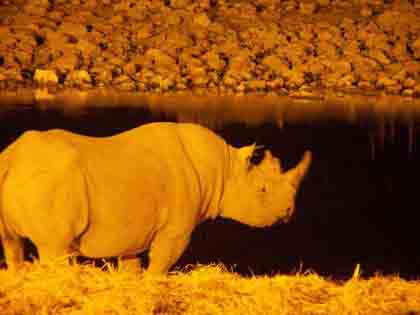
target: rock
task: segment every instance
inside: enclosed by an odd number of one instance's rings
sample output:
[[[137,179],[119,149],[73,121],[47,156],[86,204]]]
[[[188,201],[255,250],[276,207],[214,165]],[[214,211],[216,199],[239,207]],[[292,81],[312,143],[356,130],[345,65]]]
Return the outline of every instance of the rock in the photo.
[[[410,89],[415,87],[416,83],[416,81],[414,79],[410,78],[406,78],[403,83],[404,88]]]
[[[223,81],[224,85],[228,87],[232,87],[236,85],[237,85],[237,80],[229,76],[224,76]]]
[[[135,83],[136,82],[131,81],[127,81],[120,84],[116,84],[115,86],[117,90],[124,91],[134,91],[138,88],[137,87]]]
[[[414,90],[412,89],[405,89],[400,93],[404,96],[410,97],[414,95]]]
[[[207,84],[209,80],[206,69],[203,67],[191,67],[189,70],[189,74],[191,79],[194,86],[203,86]]]
[[[386,72],[388,76],[393,77],[400,74],[399,73],[403,68],[400,63],[390,63],[390,64],[383,67],[382,71]]]
[[[376,18],[376,22],[381,28],[382,29],[387,32],[391,32],[394,25],[397,25],[399,21],[400,17],[400,15],[398,11],[394,11],[388,10],[381,14]]]
[[[82,54],[85,58],[88,57],[93,57],[94,53],[99,50],[98,49],[97,45],[87,40],[83,39],[80,39],[76,45],[76,49],[78,49]]]
[[[61,10],[56,10],[49,12],[47,15],[48,19],[49,19],[55,22],[55,23],[60,21],[61,22],[64,16],[64,12]]]
[[[188,7],[191,3],[191,0],[171,0],[170,3],[173,8],[180,9],[184,9]]]
[[[148,38],[152,36],[153,31],[153,27],[151,23],[146,23],[139,28],[136,34],[136,38],[140,41]]]
[[[3,82],[7,83],[7,85],[12,87],[16,87],[21,83],[25,80],[24,79],[22,76],[21,71],[20,71],[17,69],[9,69],[5,71],[4,70],[3,74],[6,78],[7,79]]]
[[[212,51],[207,52],[206,54],[202,56],[202,58],[206,63],[209,68],[210,69],[218,71],[222,70],[225,66],[225,63],[223,59],[221,59],[219,54],[212,50]]]
[[[54,70],[48,70],[36,69],[35,72],[33,79],[38,85],[54,85],[58,84],[58,77]]]
[[[123,66],[123,70],[124,74],[130,75],[134,75],[137,71],[137,67],[135,63],[131,62]]]
[[[76,69],[79,63],[79,58],[75,55],[71,53],[69,53],[60,57],[53,62],[53,64],[57,70],[61,73],[68,73]]]
[[[238,95],[243,95],[243,92],[245,92],[246,88],[245,84],[243,82],[238,85],[234,87],[234,89],[235,91],[241,93]]]
[[[408,46],[405,40],[399,39],[395,41],[394,46],[389,49],[389,55],[391,56],[400,62],[408,61],[410,58],[408,54],[407,47]]]
[[[167,54],[173,58],[177,58],[179,56],[181,51],[189,50],[194,44],[191,38],[185,34],[183,34],[177,31],[170,31],[167,35],[165,40],[159,43],[158,48],[163,52]]]
[[[338,58],[337,49],[337,47],[332,43],[325,41],[321,41],[323,42],[319,42],[316,50],[318,55],[329,59],[334,58]]]
[[[92,81],[91,77],[87,71],[85,70],[74,70],[67,75],[66,82],[67,83],[74,85],[81,85],[90,84]]]
[[[391,62],[387,56],[386,56],[382,50],[376,49],[372,49],[374,50],[369,50],[368,55],[368,56],[377,61],[381,64],[384,65],[389,65]]]
[[[304,71],[307,73],[310,73],[311,76],[315,78],[319,78],[326,70],[326,66],[317,59],[313,58],[315,59],[311,59],[304,65],[305,67]]]
[[[323,85],[327,88],[333,88],[337,86],[337,83],[342,76],[338,73],[334,72],[332,73],[328,73],[323,76],[323,81],[322,79]]]
[[[229,76],[239,81],[244,79],[249,81],[252,77],[251,71],[252,71],[253,66],[249,58],[249,56],[247,52],[242,52],[238,54],[230,59],[227,68],[228,66],[225,76]]]
[[[398,81],[394,80],[390,78],[385,74],[381,73],[382,74],[379,74],[377,79],[376,86],[380,88],[394,86],[398,84]]]
[[[187,89],[187,86],[183,83],[177,83],[176,85],[176,89],[179,90],[183,90]]]
[[[318,0],[318,4],[322,7],[325,7],[329,5],[331,0]]]
[[[284,73],[289,71],[289,68],[278,56],[272,55],[265,57],[262,62],[262,64],[266,66],[267,68],[276,74],[280,75]]]
[[[332,63],[333,70],[338,73],[342,75],[346,75],[352,72],[352,66],[350,62],[348,60],[344,59],[339,59]]]
[[[60,26],[58,30],[60,32],[66,35],[70,35],[80,39],[82,38],[86,35],[87,31],[86,26],[80,24],[69,22],[63,22]]]
[[[91,69],[90,72],[94,78],[96,83],[102,83],[106,85],[109,84],[112,80],[112,73],[110,69],[103,67],[97,67]]]
[[[35,51],[33,58],[33,62],[35,66],[43,66],[47,64],[51,61],[51,57],[50,54],[49,49],[45,48],[40,48]]]
[[[402,89],[402,85],[398,83],[394,85],[391,85],[385,87],[386,92],[390,93],[391,94],[400,94],[400,93]]]
[[[356,81],[356,80],[353,74],[348,74],[338,79],[337,83],[337,87],[343,88],[347,88],[353,86],[353,85]]]
[[[124,22],[124,18],[122,16],[118,15],[114,15],[111,19],[112,20],[110,20],[113,25],[117,25],[122,23]]]
[[[32,52],[18,50],[14,52],[15,56],[15,60],[19,63],[20,66],[25,67],[26,67],[32,64],[32,58],[33,60]]]
[[[237,54],[238,51],[241,51],[241,46],[240,48],[239,42],[236,36],[230,36],[230,38],[228,38],[217,46],[217,51],[222,54],[228,57],[231,57]]]
[[[163,78],[160,82],[160,87],[161,91],[166,91],[170,89],[172,89],[175,84],[174,80],[171,78]]]
[[[300,71],[296,70],[291,70],[289,71],[284,73],[283,75],[287,80],[285,84],[290,88],[296,89],[297,88],[301,87],[305,82],[305,80],[304,73]]]
[[[372,16],[373,12],[373,11],[369,6],[365,5],[360,8],[360,15],[366,18]]]
[[[414,88],[414,92],[416,95],[420,96],[420,83],[418,83]]]
[[[151,48],[146,51],[145,56],[145,64],[151,66],[158,68],[164,68],[170,71],[174,71],[177,70],[176,60],[170,56],[164,53],[160,50],[159,49]]]
[[[38,16],[45,16],[45,15],[47,11],[47,6],[40,6],[36,4],[34,4],[28,3],[30,4],[26,4],[23,8],[23,12],[24,12],[29,15]]]
[[[266,81],[262,80],[252,80],[247,83],[247,85],[248,89],[252,91],[258,91],[265,90],[267,86],[267,85]]]
[[[208,28],[211,23],[211,21],[207,15],[207,14],[204,13],[196,15],[193,19],[193,23],[199,27]]]
[[[267,84],[266,82],[267,87],[273,90],[275,90],[283,87],[284,85],[284,80],[281,78],[277,78],[271,81],[267,81]]]
[[[316,11],[318,7],[318,3],[313,1],[300,1],[299,4],[299,9],[302,14],[307,15],[312,15]]]
[[[162,92],[167,91],[173,87],[175,83],[173,79],[159,75],[155,75],[149,79],[149,85],[157,90]]]
[[[381,68],[379,64],[375,61],[371,59],[364,57],[354,56],[352,59],[352,63],[354,70],[355,75],[359,77],[361,81],[368,81],[373,82],[375,79],[376,81],[377,73]]]
[[[299,38],[303,40],[308,43],[311,43],[315,35],[314,30],[311,24],[307,25],[303,25],[302,29],[299,33]],[[276,30],[276,32],[272,32],[272,36],[274,37],[278,37],[278,32],[280,32]],[[271,40],[274,42],[274,38]],[[275,43],[273,43],[273,47],[274,49],[274,45]],[[271,48],[270,46],[269,48]]]
[[[118,76],[113,79],[113,83],[119,85],[125,82],[131,82],[132,80],[129,76],[125,75],[120,75]]]
[[[52,30],[47,29],[44,32],[46,40],[46,47],[54,51],[58,51],[63,52],[71,49],[73,45],[69,44],[66,36],[64,36],[61,34]]]
[[[370,90],[374,89],[374,85],[369,81],[359,81],[357,85],[360,88],[364,90]]]
[[[413,51],[414,55],[414,56],[416,59],[420,59],[420,37],[412,43],[411,47]]]
[[[408,72],[406,73],[415,79],[418,78],[420,79],[420,61],[416,61],[412,60],[405,63],[404,64],[404,69]]]
[[[392,79],[395,80],[396,80],[401,83],[404,82],[407,76],[407,73],[405,69],[401,69],[401,70],[397,72],[393,75],[392,74]]]

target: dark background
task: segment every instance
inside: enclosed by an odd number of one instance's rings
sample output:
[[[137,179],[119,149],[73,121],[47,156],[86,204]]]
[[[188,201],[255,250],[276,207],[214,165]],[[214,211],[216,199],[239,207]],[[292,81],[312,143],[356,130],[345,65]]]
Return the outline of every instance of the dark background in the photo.
[[[256,229],[231,221],[220,219],[204,223],[195,230],[192,242],[175,267],[183,267],[189,264],[221,262],[243,275],[289,273],[300,269],[304,270],[311,269],[320,274],[338,279],[350,278],[357,262],[361,264],[362,274],[368,276],[378,272],[384,274],[397,274],[408,279],[420,278],[419,213],[419,191],[417,184],[420,174],[419,151],[415,124],[411,130],[402,124],[396,124],[394,138],[390,137],[388,124],[384,145],[380,146],[376,124],[367,121],[352,125],[330,121],[330,122],[287,125],[282,129],[273,124],[253,127],[242,124],[231,124],[216,131],[233,145],[263,144],[282,160],[284,167],[290,167],[297,162],[306,148],[312,150],[314,162],[297,197],[297,213],[290,223],[266,229]],[[43,112],[27,109],[0,113],[0,149],[2,149],[24,131],[30,129],[44,130],[54,128],[61,128],[89,135],[103,136],[117,133],[150,121],[174,119],[132,109],[94,110],[70,117],[56,112]],[[409,136],[413,137],[413,144],[409,145]]]

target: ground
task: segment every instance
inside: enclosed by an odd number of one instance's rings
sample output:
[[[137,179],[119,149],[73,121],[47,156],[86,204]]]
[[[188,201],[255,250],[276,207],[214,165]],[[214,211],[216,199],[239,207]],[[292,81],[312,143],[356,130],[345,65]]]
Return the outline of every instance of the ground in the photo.
[[[356,315],[363,314],[400,315],[407,314],[416,315],[420,314],[420,290],[419,281],[406,281],[396,277],[374,277],[367,279],[361,278],[356,267],[353,277],[342,283],[320,277],[313,273],[308,272],[291,275],[274,275],[270,277],[255,277],[245,278],[228,271],[222,265],[196,266],[189,271],[174,273],[168,277],[156,278],[142,274],[135,274],[122,270],[113,270],[105,271],[86,265],[63,266],[58,264],[43,267],[35,263],[17,274],[0,270],[0,312],[5,315],[73,315],[96,314],[123,315],[148,314],[158,315],[235,314],[269,314],[318,315],[339,314]]]

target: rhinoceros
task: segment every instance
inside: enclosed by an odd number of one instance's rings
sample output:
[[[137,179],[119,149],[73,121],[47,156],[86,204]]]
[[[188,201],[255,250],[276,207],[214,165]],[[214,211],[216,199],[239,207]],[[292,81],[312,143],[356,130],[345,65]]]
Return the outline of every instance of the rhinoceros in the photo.
[[[219,216],[233,219],[250,226],[261,227],[269,226],[279,221],[286,221],[293,215],[296,192],[311,162],[311,153],[307,150],[297,166],[286,172],[281,169],[280,161],[265,149],[263,158],[257,166],[251,159],[256,148],[255,144],[238,148],[233,147],[207,128],[195,124],[158,122],[149,124],[109,137],[90,137],[58,129],[46,131],[26,131],[0,154],[0,230],[6,261],[9,268],[17,268],[23,261],[23,238],[29,238],[37,248],[41,264],[66,255],[81,255],[93,258],[119,256],[122,260],[133,258],[137,254],[149,249],[149,264],[147,271],[151,274],[165,274],[181,255],[189,242],[193,229],[204,220]]]

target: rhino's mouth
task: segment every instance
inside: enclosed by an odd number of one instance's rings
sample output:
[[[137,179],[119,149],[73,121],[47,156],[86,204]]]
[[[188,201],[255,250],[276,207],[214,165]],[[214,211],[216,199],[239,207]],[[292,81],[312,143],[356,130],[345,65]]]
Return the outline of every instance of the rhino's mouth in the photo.
[[[290,218],[284,218],[277,220],[275,224],[273,225],[277,226],[288,223],[290,220]]]
[[[293,208],[291,208],[286,211],[287,214],[283,216],[277,218],[275,225],[279,225],[281,224],[288,223],[292,220],[293,216]]]

